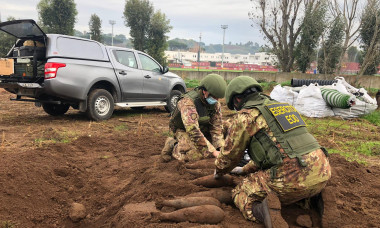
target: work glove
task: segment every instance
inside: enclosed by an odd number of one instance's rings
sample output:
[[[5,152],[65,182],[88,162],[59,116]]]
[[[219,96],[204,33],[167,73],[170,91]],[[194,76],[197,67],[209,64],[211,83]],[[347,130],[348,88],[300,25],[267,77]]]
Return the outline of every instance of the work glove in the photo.
[[[236,167],[232,170],[230,172],[231,174],[242,175],[244,174],[243,167],[240,167],[238,166]]]
[[[214,179],[216,179],[217,180],[222,178],[223,174],[219,173],[218,174],[216,168],[214,171]]]

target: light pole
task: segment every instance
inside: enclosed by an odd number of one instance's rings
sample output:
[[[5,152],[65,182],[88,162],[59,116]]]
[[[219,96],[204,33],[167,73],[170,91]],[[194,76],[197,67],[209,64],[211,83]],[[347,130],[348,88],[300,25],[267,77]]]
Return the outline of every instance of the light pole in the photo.
[[[224,61],[224,47],[225,35],[225,31],[228,27],[228,25],[221,25],[221,27],[223,30],[223,38],[222,53],[222,65],[221,63],[222,68],[224,67],[224,63],[223,65]]]
[[[112,40],[111,38],[112,42],[111,40],[111,46],[113,46],[113,27],[116,23],[115,20],[109,20],[110,25],[111,23],[112,29]]]

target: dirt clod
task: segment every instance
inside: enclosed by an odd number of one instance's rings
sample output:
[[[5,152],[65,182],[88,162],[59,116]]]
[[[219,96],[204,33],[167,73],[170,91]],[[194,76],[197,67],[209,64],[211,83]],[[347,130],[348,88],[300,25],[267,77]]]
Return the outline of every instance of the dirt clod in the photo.
[[[86,209],[84,205],[79,203],[72,203],[71,206],[69,214],[70,219],[74,222],[77,222],[86,217]]]
[[[296,221],[297,225],[301,226],[302,227],[311,228],[312,226],[312,221],[310,216],[308,215],[301,215],[297,217]]]

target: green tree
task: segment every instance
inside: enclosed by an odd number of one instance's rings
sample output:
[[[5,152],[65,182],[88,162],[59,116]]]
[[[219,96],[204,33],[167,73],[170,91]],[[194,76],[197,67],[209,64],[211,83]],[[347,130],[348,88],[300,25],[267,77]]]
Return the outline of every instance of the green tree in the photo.
[[[341,66],[344,61],[345,57],[349,47],[358,39],[358,32],[360,28],[361,24],[360,20],[362,17],[361,15],[362,11],[360,6],[361,0],[329,0],[329,7],[333,16],[333,17],[340,16],[342,17],[344,28],[344,32],[342,50],[337,70],[340,71]]]
[[[314,3],[316,4],[311,3],[306,10],[305,15],[301,27],[300,41],[296,44],[295,58],[297,67],[301,72],[305,73],[309,67],[311,62],[314,58],[313,52],[316,47],[322,34],[326,27],[326,19],[327,6],[326,1],[322,1]]]
[[[0,31],[0,57],[5,57],[11,48],[15,43],[17,39],[15,37],[8,34],[2,31]],[[16,19],[15,18],[10,16],[10,17],[7,18],[7,21],[11,21]]]
[[[361,63],[361,69],[359,75],[371,75],[377,73],[377,67],[380,62],[380,3],[376,0],[368,0],[368,3],[363,13],[362,18],[362,25],[360,31],[361,43],[361,47],[363,50],[363,59]]]
[[[122,34],[117,34],[119,35],[115,35],[114,38],[115,39],[119,40],[120,42],[125,43],[127,42],[127,40],[126,36]]]
[[[348,62],[358,62],[358,61],[360,54],[360,53],[357,47],[356,46],[352,46],[350,47],[349,47],[347,51],[348,57]]]
[[[138,50],[143,51],[148,48],[148,35],[150,24],[151,19],[153,12],[153,5],[147,0],[127,0],[125,5],[124,12],[125,25],[130,28],[130,32],[131,40],[134,48]]]
[[[158,11],[154,13],[151,19],[150,24],[148,35],[148,47],[147,51],[149,55],[150,55],[162,65],[166,65],[167,61],[165,55],[165,51],[168,47],[168,43],[167,42],[168,38],[166,35],[172,28],[170,25],[170,20],[166,18],[166,15],[159,10]]]
[[[89,29],[92,36],[91,35],[92,40],[95,40],[99,42],[102,42],[101,27],[101,26],[102,21],[101,20],[96,14],[92,14],[89,23]]]
[[[184,43],[174,40],[169,40],[168,42],[169,48],[171,51],[182,50],[186,50],[188,49],[188,45]]]
[[[54,33],[68,35],[74,35],[74,26],[76,21],[76,17],[78,13],[76,9],[76,3],[72,0],[42,0],[37,4],[37,9],[39,16],[40,23],[43,30],[47,33]]]
[[[283,0],[270,1],[260,0],[250,0],[254,5],[249,13],[249,17],[256,25],[260,27],[261,32],[265,35],[264,38],[270,42],[273,52],[277,57],[280,65],[283,72],[289,72],[292,70],[295,58],[295,46],[301,31],[301,23],[299,23],[305,15],[306,9],[308,9],[310,4],[315,4],[321,0],[299,0],[295,1]]]
[[[326,74],[332,74],[338,66],[342,50],[342,45],[344,33],[344,25],[341,17],[336,17],[333,21],[326,41],[323,42],[322,47],[322,52],[319,56],[318,63],[318,68],[319,72]]]

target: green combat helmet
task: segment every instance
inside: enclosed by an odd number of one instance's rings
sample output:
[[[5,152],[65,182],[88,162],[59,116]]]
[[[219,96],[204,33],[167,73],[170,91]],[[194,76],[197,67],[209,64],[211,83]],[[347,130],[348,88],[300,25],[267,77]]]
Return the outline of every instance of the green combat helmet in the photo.
[[[263,91],[261,85],[254,79],[248,76],[239,76],[235,78],[228,84],[228,85],[226,89],[225,96],[225,98],[228,108],[232,110],[234,109],[233,102],[233,97],[238,94],[241,94],[248,89],[254,87],[256,88],[258,92],[262,92]]]
[[[210,74],[205,77],[205,78],[201,80],[200,85],[200,87],[204,87],[210,94],[218,98],[223,98],[225,94],[226,87],[227,87],[226,83],[222,77],[220,75],[216,74]]]

